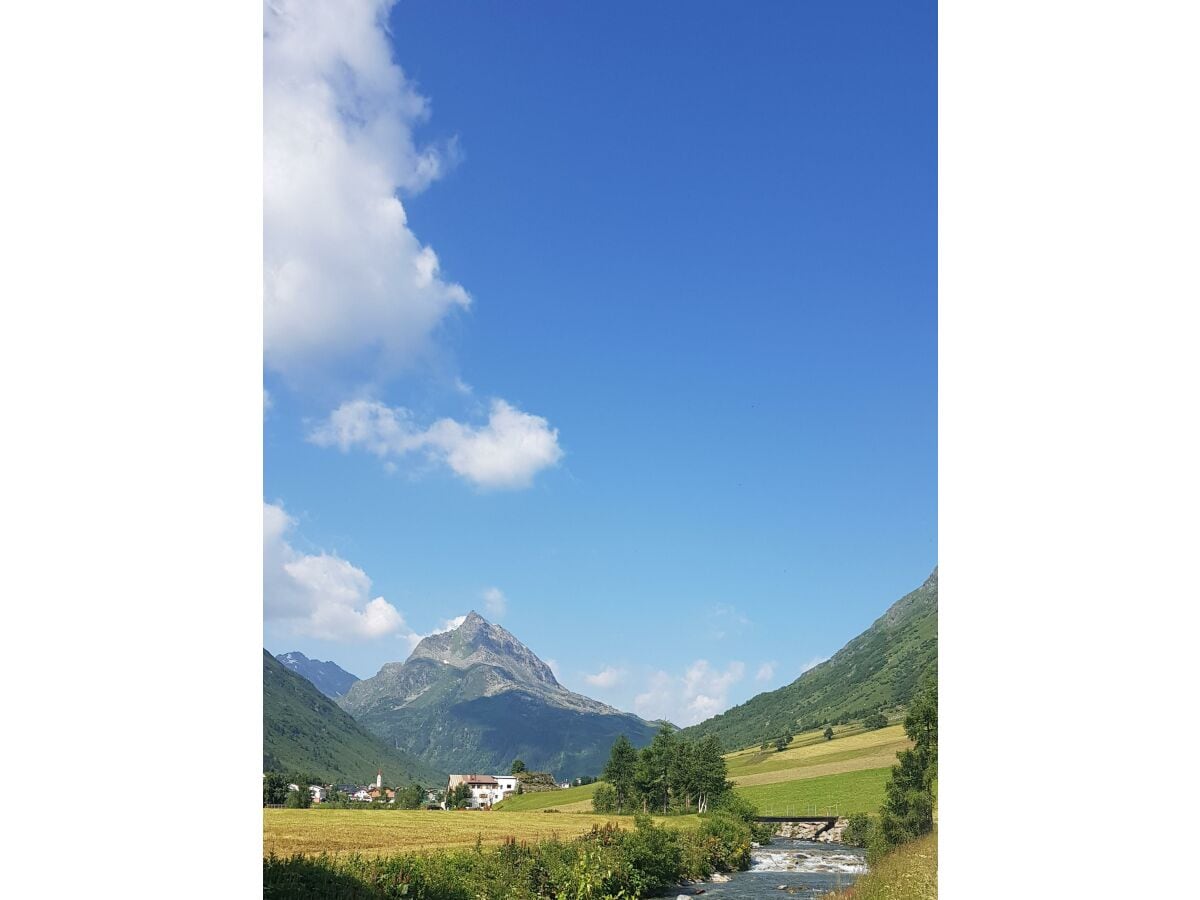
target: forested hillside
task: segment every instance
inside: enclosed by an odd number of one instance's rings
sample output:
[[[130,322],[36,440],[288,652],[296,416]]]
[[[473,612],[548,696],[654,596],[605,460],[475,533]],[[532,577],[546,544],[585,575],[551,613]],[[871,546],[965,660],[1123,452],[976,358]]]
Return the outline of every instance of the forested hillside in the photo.
[[[801,675],[797,680],[777,690],[761,694],[721,714],[682,731],[684,737],[694,739],[715,733],[727,751],[753,746],[791,732],[860,719],[877,710],[906,704],[914,695],[925,672],[936,672],[938,580],[936,567],[925,583],[893,604],[871,627],[848,643],[830,659]]]

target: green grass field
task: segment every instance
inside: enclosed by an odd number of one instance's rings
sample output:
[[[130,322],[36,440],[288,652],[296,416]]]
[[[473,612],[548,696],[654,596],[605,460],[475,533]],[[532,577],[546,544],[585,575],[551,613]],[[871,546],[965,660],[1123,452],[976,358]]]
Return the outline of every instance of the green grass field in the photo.
[[[379,853],[471,846],[478,840],[485,845],[501,844],[509,837],[530,842],[554,838],[568,839],[588,832],[595,826],[612,821],[626,828],[632,828],[632,817],[566,813],[461,811],[322,809],[318,807],[309,809],[263,809],[263,853],[280,855],[358,852]],[[695,828],[699,820],[695,815],[656,820],[678,828]]]
[[[890,767],[841,773],[769,784],[738,787],[736,792],[745,797],[757,806],[761,815],[777,816],[792,815],[847,815],[859,812],[877,813],[884,799],[884,787],[890,776]]]
[[[528,793],[511,797],[496,805],[495,811],[520,812],[556,808],[564,812],[578,811],[585,812],[591,810],[591,799],[599,783],[594,783],[584,786],[558,790]],[[587,808],[579,808],[581,803]]]

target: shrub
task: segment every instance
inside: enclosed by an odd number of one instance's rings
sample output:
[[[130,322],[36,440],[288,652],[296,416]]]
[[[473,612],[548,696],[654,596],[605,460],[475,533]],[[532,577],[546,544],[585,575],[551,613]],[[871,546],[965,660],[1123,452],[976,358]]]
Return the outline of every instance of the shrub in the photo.
[[[730,871],[748,868],[750,860],[750,846],[752,838],[750,827],[745,821],[728,812],[719,811],[705,816],[700,826],[689,835],[700,845],[702,857],[708,866],[708,871]]]
[[[597,788],[593,796],[592,801],[593,811],[597,813],[613,813],[617,812],[617,793],[614,787],[605,783],[601,783]]]
[[[864,813],[857,813],[849,816],[849,822],[842,834],[842,842],[852,846],[867,847],[874,828],[874,823],[870,816]]]

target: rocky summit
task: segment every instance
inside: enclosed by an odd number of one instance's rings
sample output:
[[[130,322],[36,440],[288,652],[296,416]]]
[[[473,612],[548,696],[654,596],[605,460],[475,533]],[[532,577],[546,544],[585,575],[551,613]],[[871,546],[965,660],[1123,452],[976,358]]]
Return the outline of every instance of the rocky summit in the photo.
[[[637,747],[648,743],[657,727],[651,723],[560,686],[549,667],[511,633],[472,611],[456,629],[424,638],[404,662],[385,664],[375,676],[356,682],[338,703],[360,723],[391,746],[411,753],[441,770],[465,772],[506,772],[514,759],[521,758],[531,770],[550,771],[562,780],[600,773],[615,737],[624,733]]]

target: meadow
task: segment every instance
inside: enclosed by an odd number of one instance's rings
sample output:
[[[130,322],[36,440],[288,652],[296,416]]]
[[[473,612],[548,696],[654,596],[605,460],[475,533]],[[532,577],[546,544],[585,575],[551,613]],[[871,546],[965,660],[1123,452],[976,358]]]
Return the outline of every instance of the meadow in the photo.
[[[775,816],[800,815],[848,815],[859,812],[877,814],[884,798],[884,789],[891,772],[890,767],[857,771],[762,785],[739,787],[737,792],[757,806],[760,815]]]
[[[263,853],[280,855],[359,852],[373,854],[469,847],[479,843],[483,845],[500,845],[510,838],[526,842],[558,839],[565,840],[591,832],[594,826],[612,822],[623,828],[633,828],[632,817],[578,813],[514,812],[503,814],[493,811],[400,810],[374,811],[350,809],[263,809]],[[681,816],[665,820],[672,828],[687,829],[698,826],[698,816]]]

